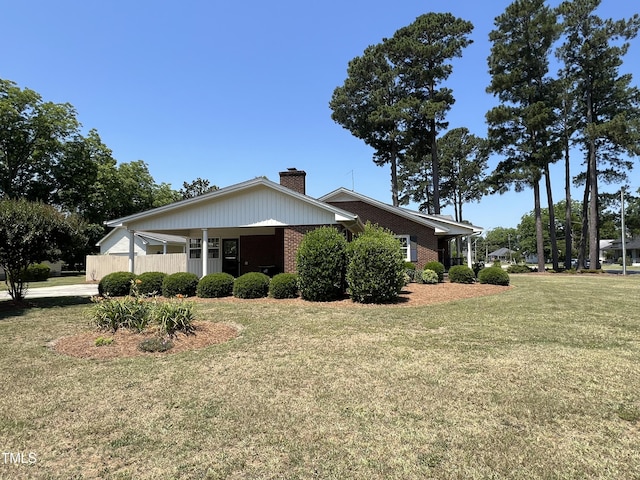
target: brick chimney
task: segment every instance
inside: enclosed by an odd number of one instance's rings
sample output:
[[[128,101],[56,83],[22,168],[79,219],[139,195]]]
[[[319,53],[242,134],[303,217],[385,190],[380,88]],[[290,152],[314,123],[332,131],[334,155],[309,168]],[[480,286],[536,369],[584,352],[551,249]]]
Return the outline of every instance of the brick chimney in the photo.
[[[279,172],[280,178],[280,184],[283,186],[302,194],[306,194],[306,183],[305,179],[306,175],[306,172],[295,168],[288,168],[287,171]]]

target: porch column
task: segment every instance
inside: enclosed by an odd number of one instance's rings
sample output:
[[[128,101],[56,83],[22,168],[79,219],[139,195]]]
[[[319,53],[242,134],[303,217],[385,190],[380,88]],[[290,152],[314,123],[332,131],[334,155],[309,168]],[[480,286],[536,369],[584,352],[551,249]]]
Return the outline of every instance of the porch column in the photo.
[[[135,230],[128,230],[129,244],[128,263],[129,273],[135,273],[134,269],[135,267]]]
[[[163,241],[163,255],[166,255],[167,253],[167,241]]]
[[[206,276],[208,273],[207,267],[208,265],[208,229],[202,229],[202,256],[201,254],[202,262],[202,277]]]
[[[467,264],[469,268],[473,267],[472,259],[472,255],[471,248],[472,248],[471,235],[467,236]]]

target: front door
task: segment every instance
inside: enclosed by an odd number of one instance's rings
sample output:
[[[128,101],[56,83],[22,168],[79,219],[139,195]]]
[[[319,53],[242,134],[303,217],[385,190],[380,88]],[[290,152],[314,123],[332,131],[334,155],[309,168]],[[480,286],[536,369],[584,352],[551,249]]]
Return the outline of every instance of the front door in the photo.
[[[239,276],[239,239],[223,239],[222,242],[223,258],[222,267],[222,271],[230,274],[235,277]]]

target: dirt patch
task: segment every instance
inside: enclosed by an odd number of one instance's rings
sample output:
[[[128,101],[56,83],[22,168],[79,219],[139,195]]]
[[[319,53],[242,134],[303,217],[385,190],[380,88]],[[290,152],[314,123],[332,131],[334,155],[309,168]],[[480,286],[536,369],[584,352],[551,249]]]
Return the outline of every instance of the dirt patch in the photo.
[[[190,335],[180,334],[172,339],[174,347],[164,353],[150,353],[141,351],[138,347],[141,341],[156,334],[155,332],[136,333],[125,330],[119,330],[115,333],[109,332],[91,331],[60,339],[50,344],[57,352],[80,358],[93,359],[107,359],[151,355],[166,355],[199,348],[227,341],[237,336],[240,328],[226,324],[201,321],[195,323],[195,333]],[[477,284],[468,285],[445,282],[436,285],[410,284],[404,288],[397,302],[386,306],[397,307],[415,307],[448,302],[463,299],[502,293],[513,287]],[[248,300],[230,297],[216,299],[206,299],[194,298],[189,300],[198,303],[234,303],[251,302],[302,305],[314,305],[299,298],[281,300],[266,298]],[[346,297],[338,301],[320,303],[324,306],[343,308],[375,308],[379,305],[365,305],[353,302]],[[98,337],[114,340],[110,345],[96,346],[95,342]]]

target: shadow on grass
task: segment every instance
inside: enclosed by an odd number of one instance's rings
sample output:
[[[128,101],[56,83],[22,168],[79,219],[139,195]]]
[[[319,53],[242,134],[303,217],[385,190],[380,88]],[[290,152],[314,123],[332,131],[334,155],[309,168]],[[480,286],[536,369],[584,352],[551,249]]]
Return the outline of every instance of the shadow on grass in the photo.
[[[70,306],[91,304],[91,298],[84,296],[68,296],[66,297],[52,297],[28,299],[16,304],[13,300],[0,301],[0,320],[24,315],[31,309],[51,309]]]

